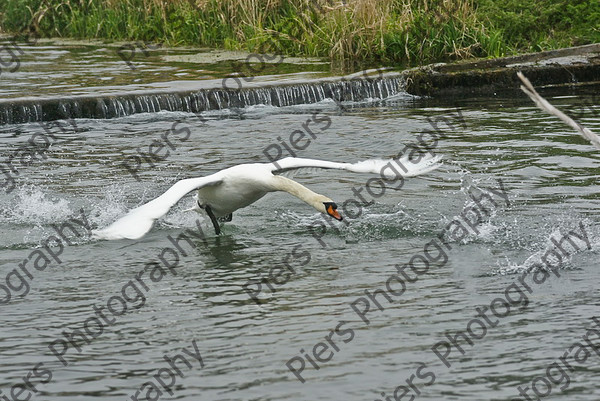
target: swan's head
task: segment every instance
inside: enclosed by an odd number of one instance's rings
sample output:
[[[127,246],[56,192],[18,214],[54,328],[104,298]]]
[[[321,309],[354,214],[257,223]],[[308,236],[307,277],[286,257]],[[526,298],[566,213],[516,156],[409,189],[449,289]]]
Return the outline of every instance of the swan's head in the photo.
[[[343,219],[339,212],[337,210],[338,207],[336,203],[330,200],[329,200],[322,202],[323,206],[321,212],[326,214],[334,218],[339,221],[342,221]]]

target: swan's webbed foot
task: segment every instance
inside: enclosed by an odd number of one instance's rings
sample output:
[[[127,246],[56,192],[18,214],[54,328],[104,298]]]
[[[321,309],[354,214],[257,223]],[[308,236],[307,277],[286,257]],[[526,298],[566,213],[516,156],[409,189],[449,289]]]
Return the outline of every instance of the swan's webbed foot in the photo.
[[[220,222],[231,222],[232,220],[232,213],[231,213],[227,215],[216,219]]]
[[[204,209],[211,220],[212,223],[215,230],[216,235],[219,235],[221,232],[219,224],[210,206],[208,205],[207,204],[204,208]]]

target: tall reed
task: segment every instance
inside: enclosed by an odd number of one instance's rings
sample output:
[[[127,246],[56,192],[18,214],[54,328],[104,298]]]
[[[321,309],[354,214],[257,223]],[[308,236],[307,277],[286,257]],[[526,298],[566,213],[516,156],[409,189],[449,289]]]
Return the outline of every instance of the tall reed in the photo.
[[[468,58],[473,56],[496,57],[515,51],[600,41],[600,3],[596,0],[578,0],[577,5],[565,0],[57,0],[0,0],[0,28],[6,32],[35,31],[42,35],[81,38],[102,38],[112,40],[142,40],[164,42],[170,45],[206,46],[254,51],[272,51],[289,55],[320,56],[340,61],[377,62],[410,64]],[[536,21],[562,28],[558,33]],[[559,23],[563,17],[572,23]],[[517,10],[525,10],[525,14],[519,15]]]

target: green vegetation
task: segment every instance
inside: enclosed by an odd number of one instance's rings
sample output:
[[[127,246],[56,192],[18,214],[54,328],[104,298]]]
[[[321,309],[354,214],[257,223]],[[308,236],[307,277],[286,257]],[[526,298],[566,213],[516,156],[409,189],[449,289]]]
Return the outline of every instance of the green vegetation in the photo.
[[[43,36],[81,38],[99,38],[111,40],[143,40],[175,45],[203,46],[279,53],[294,56],[321,56],[344,62],[417,64],[475,57],[495,57],[527,51],[536,51],[590,43],[600,42],[600,2],[596,0],[347,0],[217,0],[60,0],[0,0],[0,29],[6,33],[35,32]]]

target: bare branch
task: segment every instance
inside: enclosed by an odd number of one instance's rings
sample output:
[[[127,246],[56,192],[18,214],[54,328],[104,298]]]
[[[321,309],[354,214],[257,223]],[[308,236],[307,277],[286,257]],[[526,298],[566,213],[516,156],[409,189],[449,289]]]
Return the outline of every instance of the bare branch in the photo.
[[[592,145],[599,149],[600,149],[600,137],[587,128],[578,123],[556,108],[545,99],[538,94],[529,80],[520,72],[516,73],[523,83],[520,87],[536,104],[541,109],[557,117],[580,133],[584,138],[591,142]]]

